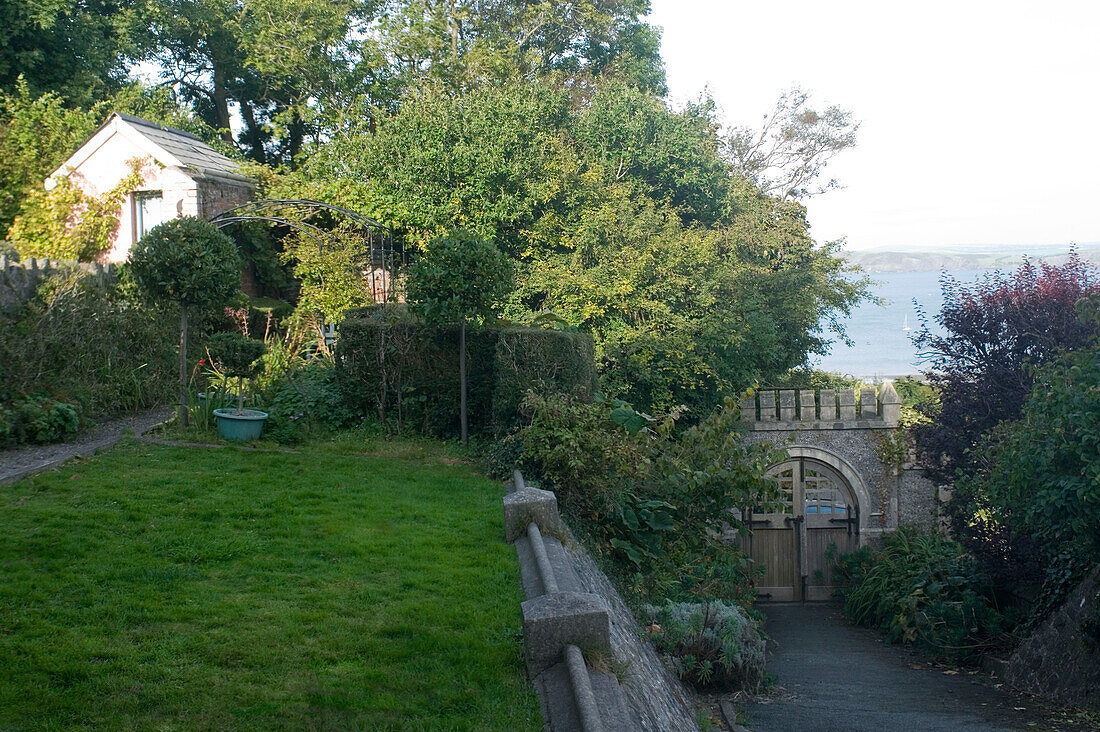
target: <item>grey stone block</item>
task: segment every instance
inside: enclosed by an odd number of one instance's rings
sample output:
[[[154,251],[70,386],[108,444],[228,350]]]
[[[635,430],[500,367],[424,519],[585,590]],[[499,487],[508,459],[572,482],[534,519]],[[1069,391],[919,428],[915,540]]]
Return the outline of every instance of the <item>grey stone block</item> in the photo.
[[[888,381],[883,386],[879,398],[880,413],[884,421],[892,426],[897,424],[900,420],[901,400],[892,383]]]
[[[866,387],[860,389],[860,418],[873,418],[878,416],[878,409],[874,387]]]
[[[780,419],[783,421],[794,421],[795,417],[795,390],[783,390],[779,392],[780,406]]]
[[[750,423],[756,420],[756,402],[754,397],[741,399],[741,407],[740,418],[742,422]]]
[[[800,420],[805,422],[816,420],[817,416],[816,411],[816,395],[811,388],[806,390],[801,390],[799,394],[800,402]]]
[[[820,393],[820,419],[824,422],[837,420],[837,407],[836,394],[835,390],[827,390],[823,389]]]
[[[503,499],[506,541],[511,542],[526,534],[528,523],[535,522],[543,533],[560,536],[563,532],[562,521],[558,511],[556,497],[553,492],[530,487],[525,487],[507,494]]]
[[[760,421],[765,422],[776,422],[776,414],[775,391],[768,390],[760,392],[759,396],[760,410]]]
[[[839,416],[840,420],[854,420],[856,416],[855,395],[852,390],[846,389],[839,393]]]
[[[598,652],[612,658],[610,635],[610,622],[606,605],[598,595],[572,592],[559,592],[544,595],[525,601],[521,604],[526,659],[529,674],[533,678],[561,660],[565,645],[573,644],[588,652]]]

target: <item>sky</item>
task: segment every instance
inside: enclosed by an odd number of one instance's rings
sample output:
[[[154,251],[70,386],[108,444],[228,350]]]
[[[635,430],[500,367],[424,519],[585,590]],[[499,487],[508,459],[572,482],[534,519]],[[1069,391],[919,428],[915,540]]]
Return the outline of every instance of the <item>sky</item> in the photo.
[[[840,154],[826,169],[826,177],[837,177],[845,188],[809,199],[806,209],[817,240],[846,239],[849,250],[880,248],[919,250],[945,246],[1039,245],[1100,242],[1100,1],[928,0],[918,3],[791,0],[652,0],[651,23],[662,28],[662,51],[673,104],[711,94],[725,124],[757,127],[783,91],[797,85],[812,93],[814,106],[838,105],[849,110],[860,123],[857,147]]]

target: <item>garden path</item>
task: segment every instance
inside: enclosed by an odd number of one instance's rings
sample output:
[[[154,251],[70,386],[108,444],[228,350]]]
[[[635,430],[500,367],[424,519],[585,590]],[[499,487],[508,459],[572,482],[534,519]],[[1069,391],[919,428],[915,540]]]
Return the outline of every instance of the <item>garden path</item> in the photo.
[[[777,676],[780,689],[773,697],[743,706],[750,730],[860,731],[887,732],[895,730],[947,731],[1032,730],[1074,729],[1073,725],[1061,725],[1031,699],[997,689],[987,675],[931,665],[907,649],[884,643],[876,632],[848,625],[836,604],[779,604],[762,607],[767,615],[766,631],[775,643],[769,645],[768,670]]]
[[[160,408],[105,421],[79,433],[71,440],[61,443],[46,445],[36,445],[0,451],[0,485],[11,483],[29,475],[56,467],[72,458],[112,447],[120,440],[124,432],[128,430],[139,436],[153,427],[169,419],[173,413],[172,409]]]

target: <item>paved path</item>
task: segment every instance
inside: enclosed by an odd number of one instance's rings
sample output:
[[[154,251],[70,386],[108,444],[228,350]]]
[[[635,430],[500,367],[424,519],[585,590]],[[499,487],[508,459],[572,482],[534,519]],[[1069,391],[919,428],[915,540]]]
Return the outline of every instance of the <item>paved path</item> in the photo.
[[[767,632],[776,643],[768,658],[768,670],[779,678],[780,691],[773,699],[743,706],[751,730],[808,731],[972,731],[1027,729],[1051,729],[1046,716],[1026,699],[991,688],[988,675],[945,674],[943,669],[931,668],[911,651],[881,642],[877,633],[847,625],[836,605],[790,605],[766,606]]]
[[[88,454],[115,446],[125,430],[131,430],[138,436],[158,424],[167,420],[173,413],[173,409],[156,409],[137,414],[106,421],[80,433],[72,441],[48,445],[38,445],[0,451],[0,486],[14,482],[28,475],[55,467],[76,456]]]

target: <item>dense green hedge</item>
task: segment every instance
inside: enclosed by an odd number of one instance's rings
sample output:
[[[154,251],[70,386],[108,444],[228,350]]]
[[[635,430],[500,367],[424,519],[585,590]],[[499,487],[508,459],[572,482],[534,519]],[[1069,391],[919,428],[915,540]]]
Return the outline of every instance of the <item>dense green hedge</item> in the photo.
[[[367,414],[430,434],[449,436],[458,430],[458,326],[432,327],[411,318],[401,306],[353,310],[341,325],[336,349],[337,379],[346,404]],[[519,327],[490,327],[467,333],[470,430],[500,433],[520,423],[519,406],[527,391],[570,391],[578,387],[594,393],[597,385],[592,338],[589,334]]]

